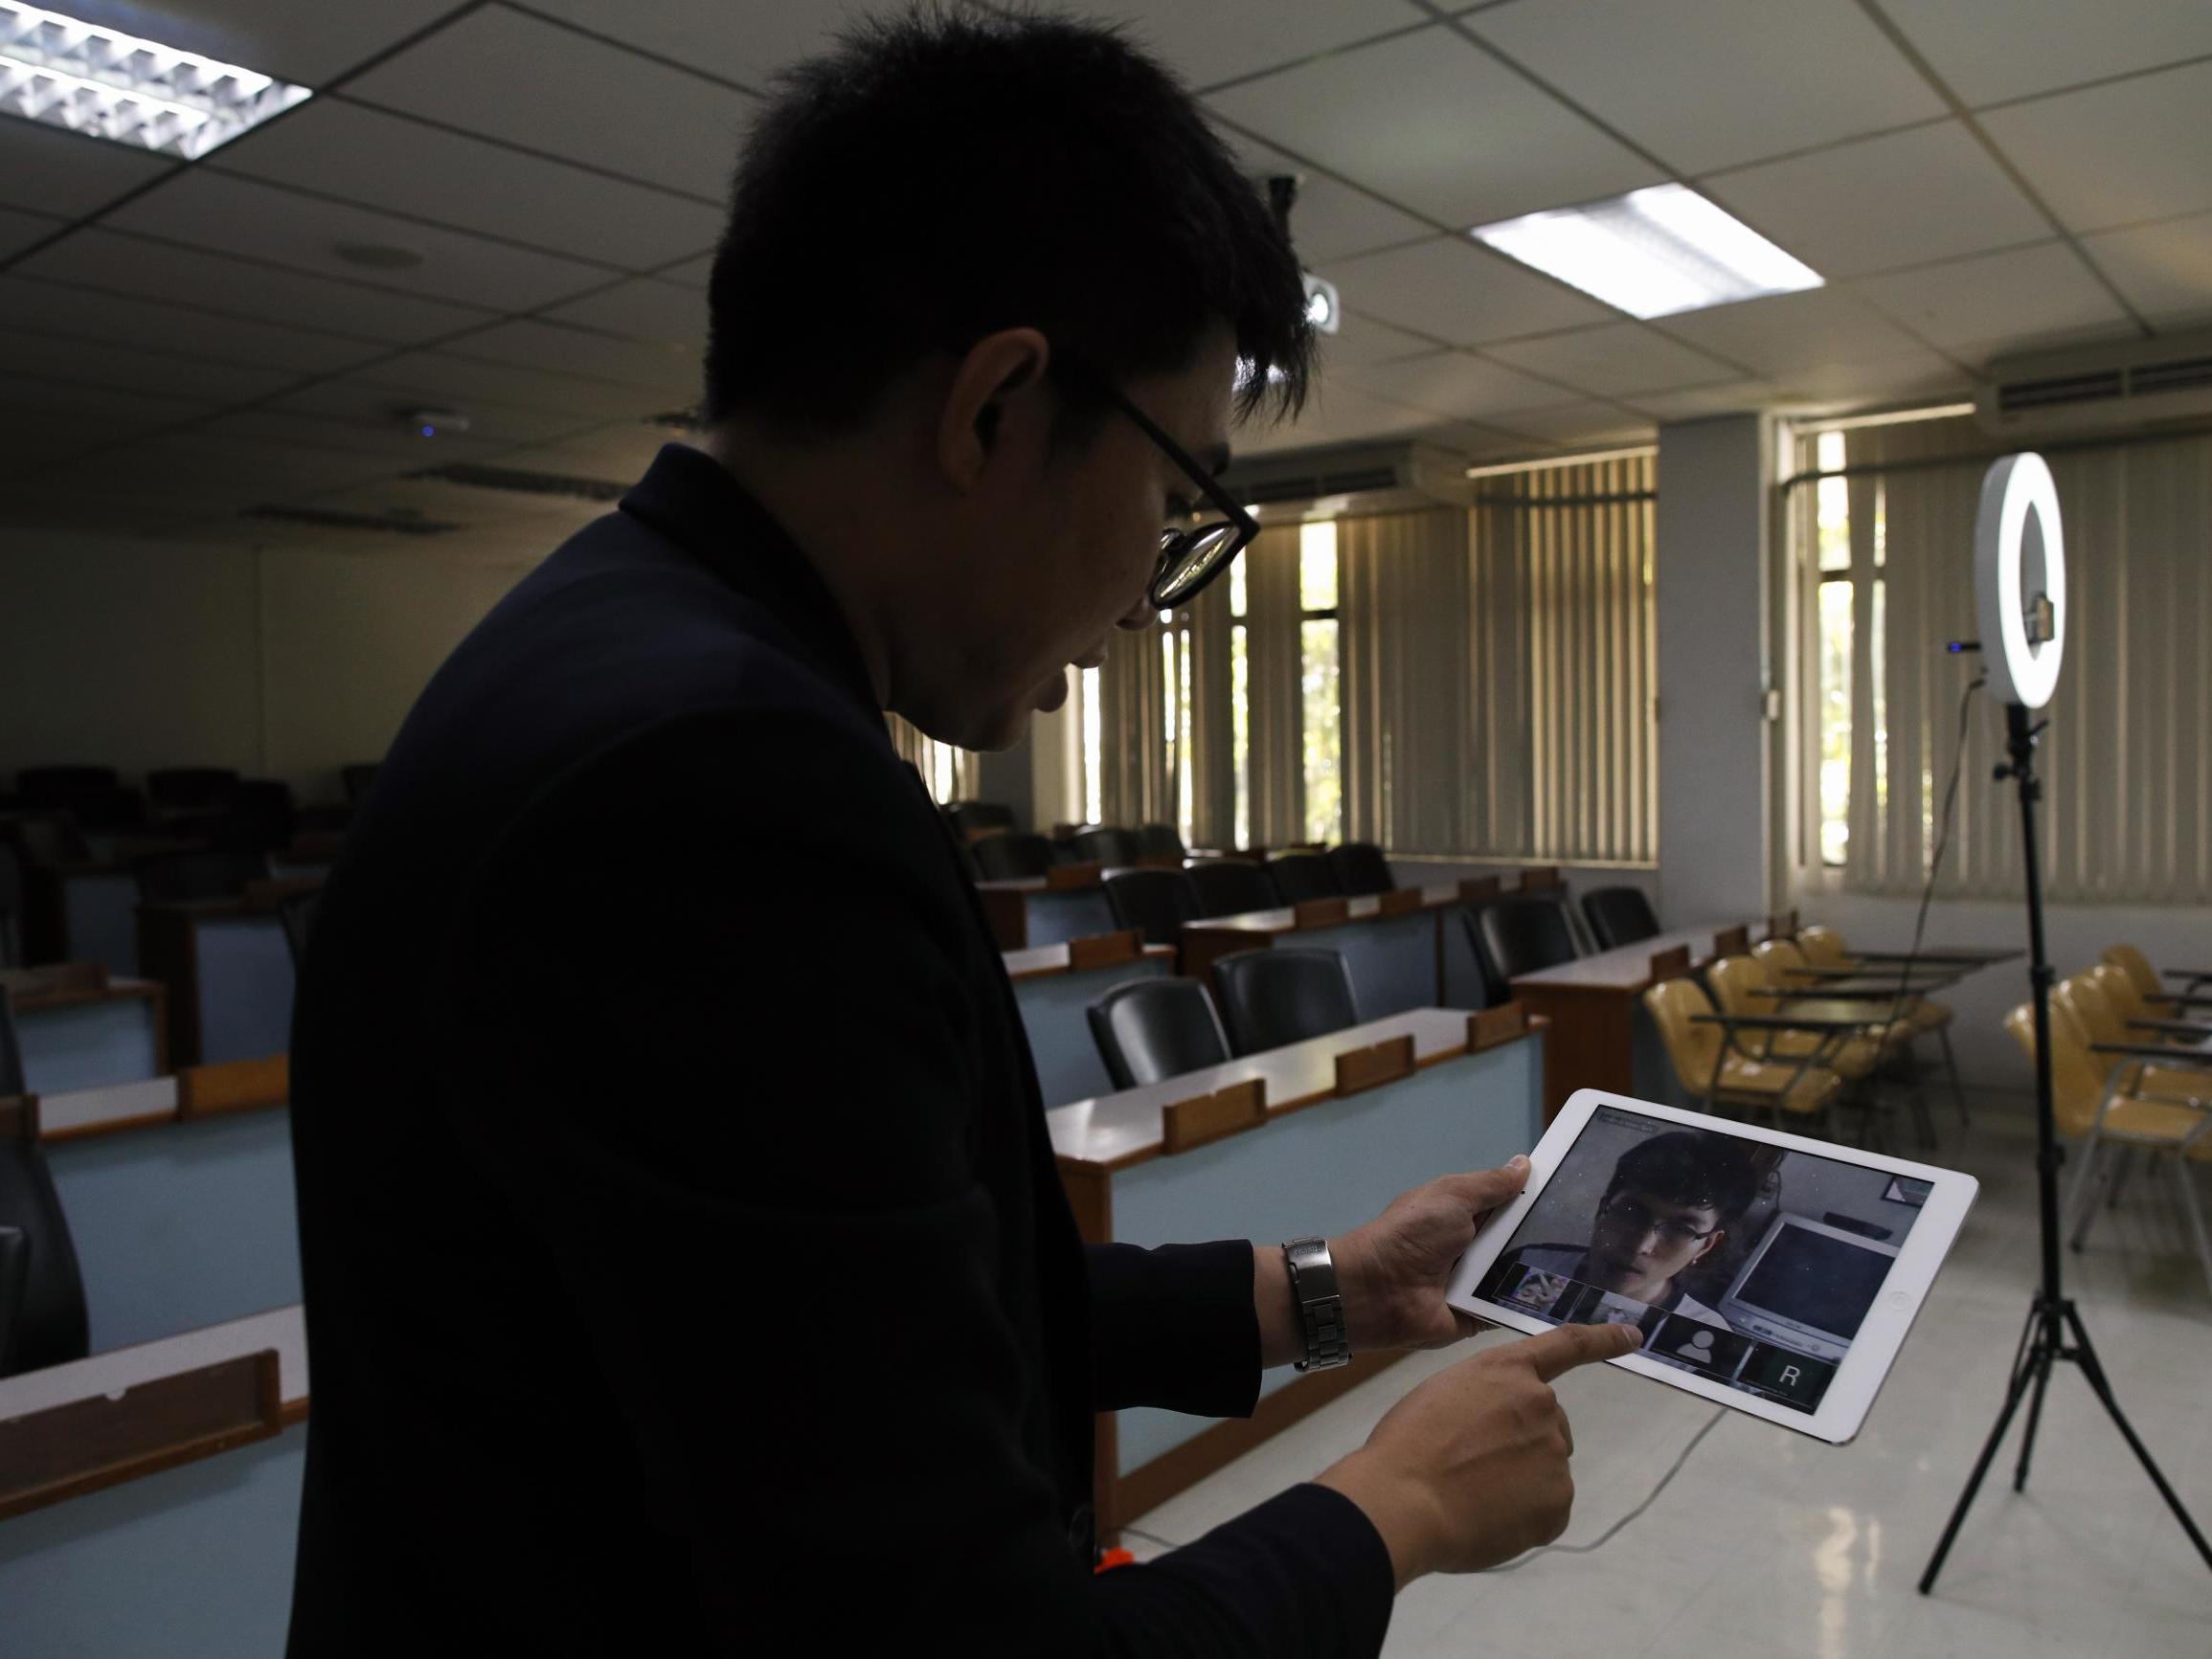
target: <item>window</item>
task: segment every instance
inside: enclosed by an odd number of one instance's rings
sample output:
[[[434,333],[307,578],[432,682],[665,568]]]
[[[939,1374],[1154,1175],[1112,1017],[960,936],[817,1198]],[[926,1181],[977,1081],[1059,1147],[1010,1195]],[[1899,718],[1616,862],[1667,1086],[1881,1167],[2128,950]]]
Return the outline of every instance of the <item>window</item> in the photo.
[[[1885,806],[1887,796],[1886,701],[1884,671],[1885,533],[1883,480],[1863,478],[1856,487],[1861,511],[1869,517],[1856,554],[1852,525],[1853,481],[1841,476],[1848,458],[1843,431],[1819,433],[1812,445],[1814,465],[1820,475],[1813,486],[1814,521],[1810,552],[1816,594],[1815,693],[1817,767],[1817,851],[1821,864],[1839,868],[1847,863],[1850,841],[1854,720],[1861,714],[1854,692],[1863,672],[1864,717],[1870,721],[1874,795]],[[1864,650],[1860,649],[1861,620],[1864,620]]]
[[[1299,544],[1299,647],[1306,839],[1333,843],[1343,839],[1342,729],[1338,532],[1334,521],[1303,525]]]
[[[1231,721],[1234,790],[1233,844],[1240,849],[1252,845],[1251,699],[1247,574],[1249,557],[1239,557],[1230,572]]]
[[[1095,666],[1081,671],[1079,692],[1083,760],[1083,818],[1086,823],[1095,824],[1102,821],[1103,769],[1101,702],[1101,670]]]

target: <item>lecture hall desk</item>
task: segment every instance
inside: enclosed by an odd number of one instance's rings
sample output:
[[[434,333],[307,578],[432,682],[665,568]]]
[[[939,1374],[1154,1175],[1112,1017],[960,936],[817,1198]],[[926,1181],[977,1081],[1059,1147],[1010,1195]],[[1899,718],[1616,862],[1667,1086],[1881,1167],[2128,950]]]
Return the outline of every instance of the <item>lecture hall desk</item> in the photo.
[[[1047,1107],[1110,1092],[1113,1087],[1088,1022],[1088,1008],[1116,986],[1134,979],[1170,975],[1175,968],[1175,949],[1162,945],[1145,946],[1135,930],[1003,953],[1002,959],[1013,986]]]
[[[288,1050],[296,975],[277,902],[278,883],[265,890],[232,899],[141,904],[138,908],[138,959],[145,974],[169,988],[169,1055],[177,1066],[270,1057]]]
[[[111,977],[103,964],[85,962],[41,968],[0,971],[0,990],[9,996],[14,1012],[27,1093],[47,1094],[142,1081],[167,1070],[165,988],[151,980]]]
[[[1444,884],[1363,897],[1316,899],[1298,905],[1185,922],[1183,932],[1182,964],[1185,974],[1207,980],[1212,964],[1226,955],[1278,945],[1334,950],[1344,955],[1359,1014],[1365,1020],[1425,1006],[1478,1008],[1482,1000],[1480,976],[1463,921],[1464,900],[1458,885]]]
[[[1113,932],[1117,927],[1101,883],[1102,866],[1096,863],[1057,865],[1045,877],[979,882],[975,885],[996,943],[1003,953]]]

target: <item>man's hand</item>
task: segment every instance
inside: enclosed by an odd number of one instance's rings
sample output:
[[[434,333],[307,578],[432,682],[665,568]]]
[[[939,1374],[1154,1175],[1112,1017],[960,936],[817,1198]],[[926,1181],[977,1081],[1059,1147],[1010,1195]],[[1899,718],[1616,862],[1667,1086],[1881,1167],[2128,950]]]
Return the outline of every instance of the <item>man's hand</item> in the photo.
[[[1480,1321],[1447,1307],[1442,1297],[1451,1269],[1472,1240],[1483,1217],[1523,1191],[1529,1171],[1526,1158],[1518,1157],[1500,1169],[1445,1176],[1397,1197],[1379,1218],[1330,1243],[1352,1351],[1443,1347],[1484,1327]]]

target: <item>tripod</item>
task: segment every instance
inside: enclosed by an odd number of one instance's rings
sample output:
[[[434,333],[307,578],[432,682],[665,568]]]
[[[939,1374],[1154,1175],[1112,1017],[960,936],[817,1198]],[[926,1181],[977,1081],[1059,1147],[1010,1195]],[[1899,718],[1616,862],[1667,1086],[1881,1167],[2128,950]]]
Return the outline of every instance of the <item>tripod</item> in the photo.
[[[2049,1033],[2049,996],[2054,976],[2046,955],[2035,809],[2043,792],[2033,767],[2036,741],[2043,725],[2030,725],[2030,709],[2017,703],[2007,706],[2009,766],[1999,767],[1997,776],[2018,781],[2031,946],[2039,1147],[2038,1163],[2043,1278],[2017,1350],[2002,1408],[1917,1587],[1923,1595],[1930,1593],[1964,1518],[2024,1397],[2030,1404],[2013,1490],[2024,1491],[2046,1387],[2056,1361],[2075,1363],[2208,1567],[2212,1567],[2212,1548],[2119,1407],[2075,1304],[2062,1289],[2058,1170],[2064,1155],[2056,1138]]]

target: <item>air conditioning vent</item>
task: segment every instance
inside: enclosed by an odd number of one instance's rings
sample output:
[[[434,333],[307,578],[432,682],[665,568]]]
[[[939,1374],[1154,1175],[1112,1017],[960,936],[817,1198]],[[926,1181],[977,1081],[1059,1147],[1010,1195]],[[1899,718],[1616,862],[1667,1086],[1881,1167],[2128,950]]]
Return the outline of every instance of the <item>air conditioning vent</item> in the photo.
[[[1468,505],[1473,495],[1463,458],[1434,445],[1404,444],[1368,445],[1260,457],[1236,462],[1223,478],[1224,486],[1246,504],[1323,513],[1370,512],[1444,504]]]
[[[2135,340],[1998,361],[1990,366],[1991,382],[1977,399],[1977,415],[1985,428],[2008,437],[2085,436],[2156,424],[2212,418],[2212,334]]]
[[[406,476],[503,492],[613,502],[628,492],[630,484],[586,477],[539,472],[469,463],[454,463],[417,471]]]
[[[2117,369],[2099,372],[2013,383],[1998,387],[2000,407],[2007,412],[2124,396],[2127,377]]]
[[[2138,395],[2162,392],[2212,387],[2212,354],[2142,366],[2132,370],[2129,376],[2131,392]]]
[[[383,513],[365,513],[303,505],[260,504],[241,510],[242,518],[301,524],[317,527],[418,537],[440,535],[464,527],[459,524],[431,520],[413,510],[393,509]]]

